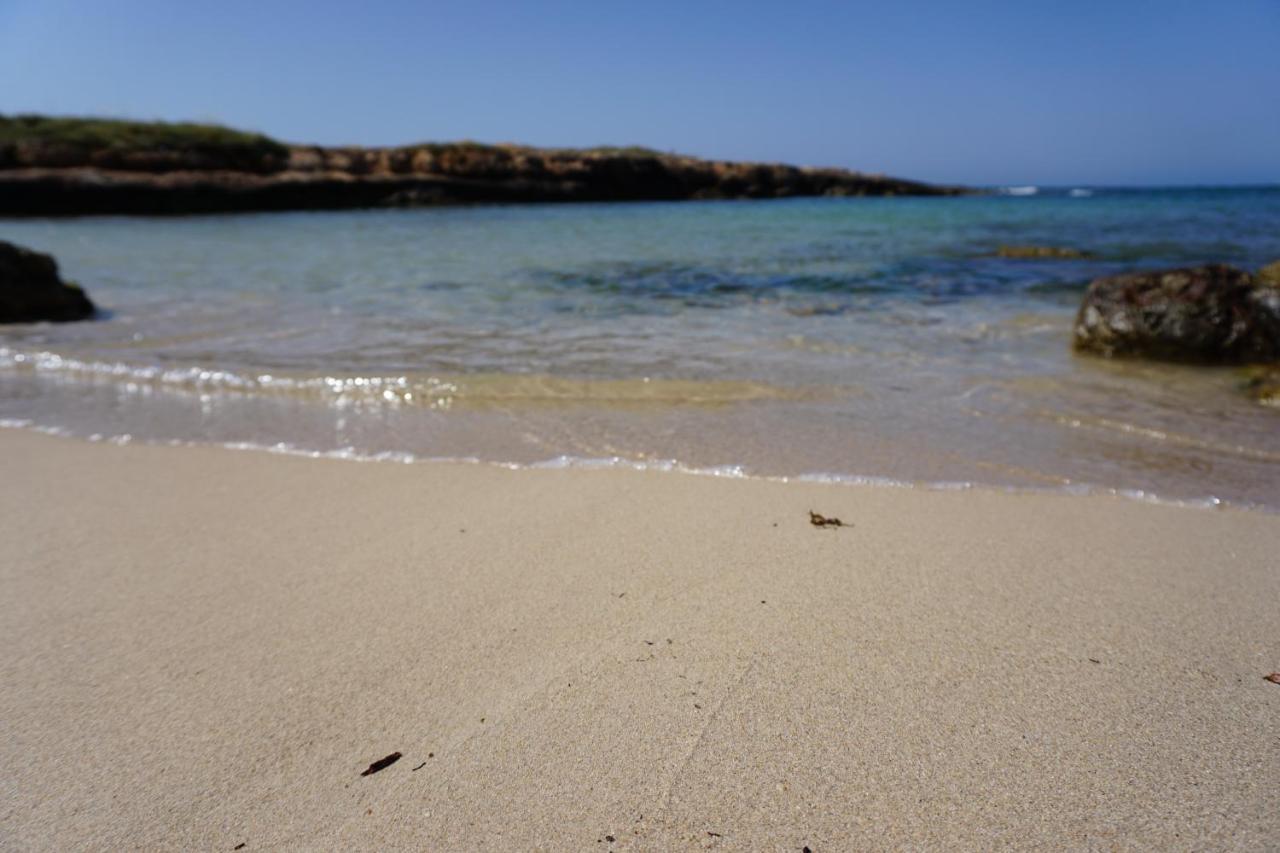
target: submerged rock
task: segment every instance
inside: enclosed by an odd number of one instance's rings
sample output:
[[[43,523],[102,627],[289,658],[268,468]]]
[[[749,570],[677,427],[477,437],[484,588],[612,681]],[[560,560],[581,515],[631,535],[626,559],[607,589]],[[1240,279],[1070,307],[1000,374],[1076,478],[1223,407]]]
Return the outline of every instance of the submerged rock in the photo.
[[[95,307],[80,287],[63,281],[58,274],[56,261],[49,255],[22,247],[0,240],[0,322],[69,321],[87,318],[94,313]]]
[[[1226,364],[1270,361],[1280,358],[1280,289],[1236,268],[1224,265],[1206,266],[1118,275],[1096,279],[1089,285],[1074,325],[1074,345],[1077,350],[1111,356],[1135,356],[1177,361]]]
[[[1094,254],[1073,248],[1065,247],[1026,245],[1002,245],[995,251],[996,256],[1004,258],[1021,259],[1085,259],[1092,258]]]

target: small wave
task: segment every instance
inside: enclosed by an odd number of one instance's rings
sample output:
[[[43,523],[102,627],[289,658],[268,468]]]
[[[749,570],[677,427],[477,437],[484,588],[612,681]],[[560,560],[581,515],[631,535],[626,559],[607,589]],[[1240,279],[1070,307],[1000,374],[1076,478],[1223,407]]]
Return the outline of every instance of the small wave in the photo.
[[[249,374],[197,366],[169,368],[79,358],[46,351],[24,352],[0,346],[0,371],[39,376],[57,381],[115,384],[127,391],[146,393],[158,390],[207,398],[217,394],[285,397],[321,402],[339,408],[381,406],[418,406],[442,410],[457,407],[479,408],[520,404],[678,405],[713,406],[764,400],[809,400],[830,396],[832,391],[814,388],[793,388],[742,380],[690,380],[653,378],[617,379],[575,379],[536,374],[472,374],[456,376],[406,375],[389,376]]]
[[[783,483],[806,483],[826,485],[950,492],[974,490],[1019,495],[1108,497],[1163,506],[1203,509],[1234,509],[1275,513],[1278,509],[1250,502],[1229,502],[1212,495],[1186,498],[1169,498],[1144,489],[1124,489],[1070,481],[1060,486],[1046,487],[1005,486],[971,481],[912,481],[881,476],[816,472],[793,475],[754,474],[742,465],[695,466],[674,459],[636,460],[620,456],[602,457],[581,457],[562,455],[531,463],[502,462],[469,457],[417,456],[411,453],[395,451],[368,451],[350,447],[320,450],[303,447],[290,443],[225,442],[213,443],[173,439],[139,443],[180,447],[218,447],[224,449],[357,463],[429,464],[458,464],[485,465],[510,470],[625,470]],[[84,439],[95,443],[130,444],[135,440],[131,434],[80,436],[62,427],[37,425],[28,419],[0,418],[0,428],[25,429],[64,439]]]
[[[501,463],[505,467],[516,469],[554,470],[561,469],[582,469],[589,470],[616,469],[642,471],[671,472],[735,479],[754,478],[740,465],[707,466],[701,467],[686,465],[674,459],[648,460],[634,460],[619,456],[597,458],[562,455],[546,460],[527,464]]]
[[[1160,429],[1098,416],[1089,417],[1074,415],[1066,415],[1050,411],[1040,411],[1036,415],[1071,429],[1101,431],[1133,435],[1149,441],[1198,450],[1213,454],[1225,454],[1268,463],[1280,463],[1280,453],[1264,449],[1206,439],[1165,429]]]
[[[1039,194],[1039,187],[1031,185],[1026,186],[1013,186],[1003,187],[998,191],[1002,194],[1012,196],[1033,196]]]
[[[344,461],[389,462],[404,464],[431,460],[422,460],[410,453],[393,451],[367,452],[348,447],[329,450],[315,450],[299,447],[291,443],[283,442],[264,444],[249,442],[226,442],[217,446],[232,450],[247,450],[314,459],[328,459]],[[194,443],[176,441],[169,444],[176,446],[194,445]],[[466,459],[436,460],[439,461],[477,461]]]
[[[1093,190],[1085,188],[1074,188],[1069,191],[1068,196],[1075,198],[1084,198],[1091,197],[1095,194]]]

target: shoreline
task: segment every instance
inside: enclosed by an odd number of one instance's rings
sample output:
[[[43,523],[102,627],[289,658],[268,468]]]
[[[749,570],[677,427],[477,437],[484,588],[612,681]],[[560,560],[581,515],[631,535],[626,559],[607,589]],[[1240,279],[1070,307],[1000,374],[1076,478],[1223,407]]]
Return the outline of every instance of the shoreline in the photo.
[[[619,471],[646,474],[670,474],[701,478],[828,486],[839,488],[901,489],[939,493],[972,492],[1020,496],[1108,499],[1193,510],[1232,511],[1280,515],[1280,509],[1266,504],[1224,500],[1216,496],[1169,497],[1139,488],[1127,488],[1075,481],[1057,486],[1028,486],[979,481],[916,480],[869,474],[810,472],[789,475],[751,472],[738,463],[709,466],[689,465],[677,459],[632,459],[624,457],[584,457],[560,455],[532,462],[519,462],[468,456],[423,456],[405,451],[360,451],[352,447],[323,450],[310,449],[283,442],[271,444],[242,441],[214,442],[178,439],[136,439],[131,435],[80,435],[61,427],[42,426],[26,419],[0,418],[0,433],[11,430],[75,442],[109,445],[220,450],[334,462],[423,466],[476,466],[513,471]]]
[[[1050,488],[1072,483],[1140,490],[1170,499],[1218,498],[1235,504],[1280,507],[1280,440],[1262,371],[1077,356],[1071,345],[1086,281],[1135,267],[1202,264],[1229,250],[1218,236],[1244,228],[1231,262],[1253,270],[1277,254],[1263,230],[1246,224],[1280,217],[1280,196],[1222,195],[1019,201],[985,197],[907,203],[800,200],[774,205],[746,203],[288,214],[267,217],[10,223],[6,236],[55,255],[111,315],[109,322],[6,329],[0,352],[0,415],[109,435],[342,449],[534,463],[558,456],[678,460],[693,468],[735,464],[766,475],[817,473]],[[1076,246],[1093,258],[1019,260],[996,256],[1003,244]],[[1146,211],[1166,202],[1179,212],[1176,227],[1151,220]]]
[[[634,471],[514,470],[472,465],[355,465],[204,447],[116,446],[1,430],[0,453],[10,486],[1,496],[0,639],[8,650],[0,708],[9,778],[0,807],[0,838],[17,847],[44,849],[83,845],[218,849],[292,846],[653,849],[843,849],[851,846],[1266,847],[1280,829],[1280,688],[1262,679],[1280,666],[1280,575],[1273,567],[1280,520],[1251,510],[1212,513],[1096,497],[963,493],[703,477],[657,477]],[[808,510],[843,518],[853,529],[821,530],[809,525]],[[404,758],[365,778],[366,767],[397,750]]]

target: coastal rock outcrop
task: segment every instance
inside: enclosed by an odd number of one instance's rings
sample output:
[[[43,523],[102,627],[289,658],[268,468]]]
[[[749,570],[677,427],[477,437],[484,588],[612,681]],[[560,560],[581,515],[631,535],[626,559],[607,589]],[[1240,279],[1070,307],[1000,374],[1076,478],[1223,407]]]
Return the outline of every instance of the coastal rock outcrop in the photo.
[[[194,213],[511,202],[637,201],[835,196],[956,195],[967,190],[847,170],[802,168],[787,165],[714,161],[638,148],[549,149],[467,142],[421,144],[392,148],[288,146],[263,136],[215,126],[0,115],[0,215],[48,215]]]
[[[1226,264],[1125,274],[1096,279],[1089,285],[1074,324],[1074,349],[1109,356],[1136,356],[1166,360],[1212,364],[1263,362],[1280,359],[1280,287]]]
[[[82,289],[61,279],[58,273],[56,261],[49,255],[22,247],[0,240],[0,323],[80,320],[91,316],[96,309]]]

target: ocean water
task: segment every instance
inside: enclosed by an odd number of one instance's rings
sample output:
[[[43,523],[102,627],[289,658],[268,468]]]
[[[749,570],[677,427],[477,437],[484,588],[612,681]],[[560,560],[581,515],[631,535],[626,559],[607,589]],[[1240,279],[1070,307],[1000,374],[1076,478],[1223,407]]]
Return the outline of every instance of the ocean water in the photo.
[[[1109,361],[1070,353],[1070,327],[1083,287],[1095,276],[1131,269],[1221,261],[1253,268],[1280,257],[1280,188],[1171,190],[1017,189],[1010,193],[970,197],[514,206],[164,218],[0,220],[0,238],[54,253],[67,277],[83,283],[105,314],[93,323],[0,327],[0,423],[102,439],[230,444],[345,456],[402,459],[461,458],[518,464],[618,464],[752,475],[1124,492],[1173,500],[1280,506],[1280,412],[1242,394],[1248,371]],[[989,255],[999,244],[1068,245],[1097,253],[1094,260],[1008,260]]]

